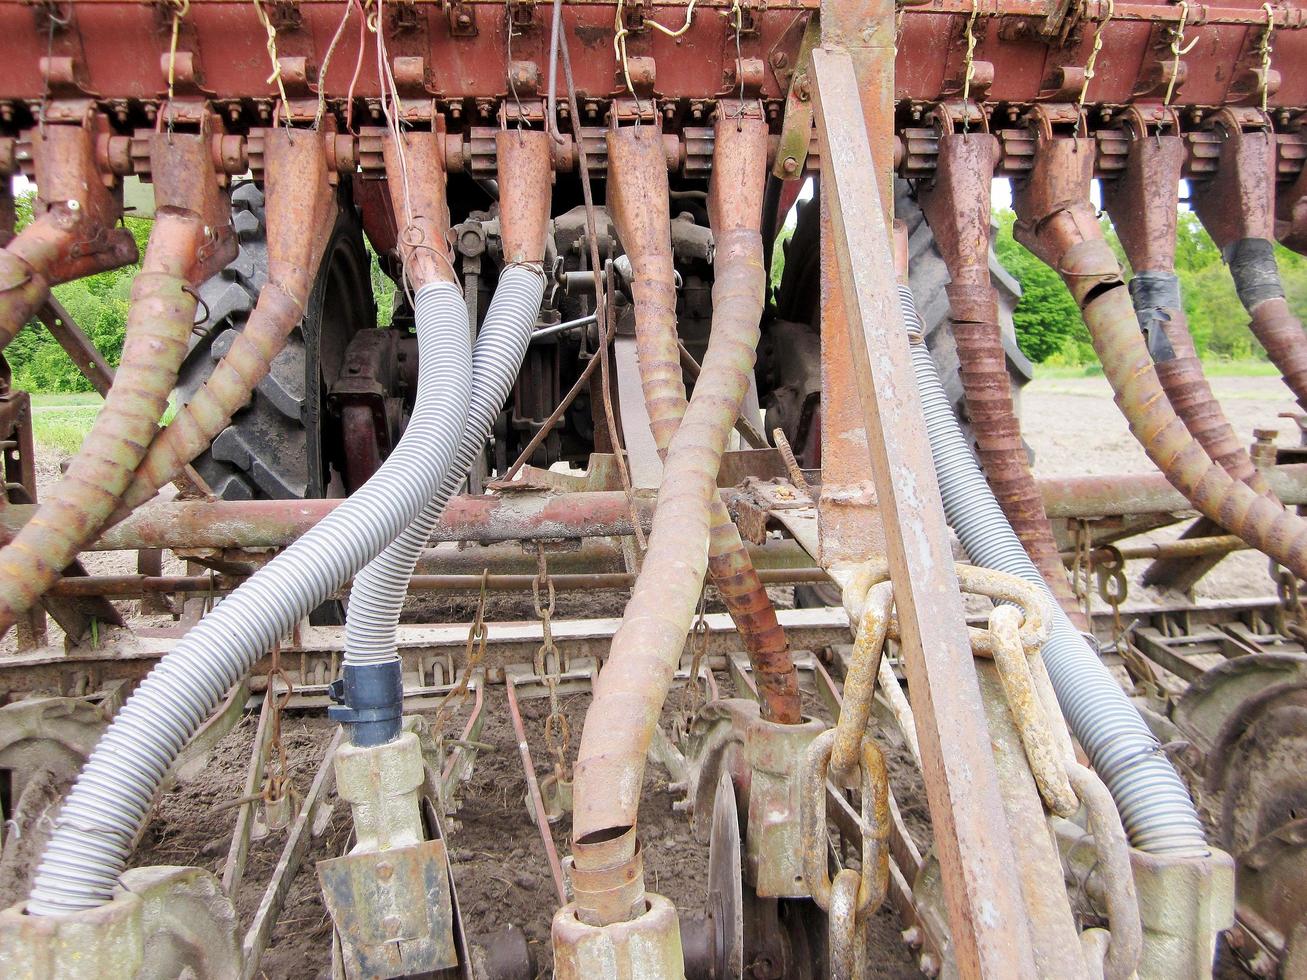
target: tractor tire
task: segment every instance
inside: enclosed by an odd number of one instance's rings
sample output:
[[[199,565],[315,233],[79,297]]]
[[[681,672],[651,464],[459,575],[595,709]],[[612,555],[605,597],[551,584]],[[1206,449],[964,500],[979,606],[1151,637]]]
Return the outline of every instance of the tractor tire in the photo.
[[[930,228],[906,181],[897,180],[895,190],[895,215],[906,223],[909,239],[909,280],[925,330],[926,341],[956,415],[969,438],[969,423],[963,395],[958,354],[950,323],[948,299],[944,287],[951,280]],[[820,261],[819,232],[819,202],[816,196],[799,206],[794,234],[785,244],[786,262],[776,296],[776,312],[779,319],[809,324],[814,331],[819,329]],[[999,298],[999,318],[1014,397],[1019,406],[1019,391],[1033,376],[1032,366],[1017,345],[1012,313],[1021,295],[1020,285],[1003,268],[991,249],[990,270]],[[795,605],[801,607],[836,605],[841,601],[834,586],[796,586]]]
[[[342,485],[331,464],[332,448],[339,441],[334,425],[323,409],[326,391],[338,375],[346,346],[358,329],[375,326],[375,307],[371,290],[370,263],[357,213],[351,202],[342,195],[338,216],[306,305],[306,314],[252,397],[193,465],[220,499],[294,499],[343,495]],[[252,182],[237,185],[232,194],[233,221],[240,247],[235,260],[199,288],[205,320],[197,327],[174,394],[184,404],[207,379],[243,327],[267,278],[268,260],[263,195]]]

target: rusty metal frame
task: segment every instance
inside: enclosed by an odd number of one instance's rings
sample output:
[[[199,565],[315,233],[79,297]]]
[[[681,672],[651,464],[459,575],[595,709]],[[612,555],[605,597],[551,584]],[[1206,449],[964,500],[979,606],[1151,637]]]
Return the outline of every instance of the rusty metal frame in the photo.
[[[906,331],[893,283],[897,282],[886,203],[888,183],[883,162],[878,170],[868,128],[878,126],[882,141],[889,130],[886,116],[856,111],[867,92],[883,88],[883,81],[861,70],[847,50],[822,48],[813,51],[818,130],[823,162],[823,208],[833,234],[822,250],[835,249],[853,376],[870,451],[877,500],[888,532],[885,541],[900,619],[937,850],[941,862],[956,955],[963,975],[1035,976],[1033,948],[988,740],[977,736],[986,731],[939,492],[925,434],[924,416],[912,379]],[[884,8],[877,20],[881,51],[892,47],[892,8]],[[847,558],[857,546],[870,555],[872,543],[841,540]]]

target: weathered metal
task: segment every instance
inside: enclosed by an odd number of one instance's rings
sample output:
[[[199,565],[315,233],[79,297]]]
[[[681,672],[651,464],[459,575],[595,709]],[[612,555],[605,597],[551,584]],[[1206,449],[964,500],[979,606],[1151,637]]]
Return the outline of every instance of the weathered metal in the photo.
[[[684,975],[685,966],[676,907],[665,897],[647,892],[647,907],[636,917],[601,927],[586,923],[576,916],[575,906],[569,905],[559,910],[553,919],[554,976],[560,980],[634,980],[638,977],[679,977]]]
[[[695,394],[677,425],[675,397],[668,405],[661,427],[669,431],[663,477],[644,562],[587,715],[575,770],[574,837],[578,846],[634,829],[646,752],[671,680],[667,665],[675,663],[688,632],[706,571],[717,473],[727,439],[748,388],[755,357],[765,284],[758,227],[765,159],[760,150],[765,126],[741,105],[736,118],[719,109],[715,171],[709,195],[710,211],[718,242],[714,327]],[[659,208],[666,199],[665,174],[652,132],[634,128],[610,134],[609,153],[615,168],[612,190],[619,227],[639,208]],[[679,359],[674,345],[659,361],[672,376],[666,384],[674,397]],[[653,269],[648,279],[668,295],[672,294],[671,268]],[[651,244],[668,235],[655,210],[647,232]],[[578,891],[579,914],[607,922],[617,921],[583,902]],[[604,856],[617,863],[636,860],[634,832],[624,853]],[[788,662],[787,651],[764,663],[775,677]],[[589,851],[575,848],[576,868],[590,872]],[[778,689],[797,692],[792,673]],[[666,399],[666,388],[655,385],[648,394]],[[730,180],[729,195],[715,187],[723,179]],[[764,595],[760,585],[749,590]],[[748,558],[741,546],[735,554]]]
[[[235,910],[215,878],[204,869],[179,867],[147,867],[125,871],[111,901],[79,917],[40,917],[25,915],[21,903],[0,912],[0,955],[8,976],[28,980],[57,976],[77,980],[96,980],[106,975],[139,977],[143,980],[163,980],[190,972],[197,975],[239,977],[242,959],[237,939]]]
[[[7,345],[48,297],[52,285],[136,261],[139,252],[129,230],[115,227],[121,213],[121,196],[114,180],[103,177],[96,161],[96,142],[107,125],[103,117],[89,114],[77,123],[41,127],[16,154],[33,169],[40,192],[33,206],[34,220],[0,251],[0,349]]]
[[[1014,204],[1018,217],[1014,230],[1016,238],[1062,275],[1082,312],[1106,375],[1133,433],[1155,464],[1200,512],[1299,574],[1307,574],[1307,523],[1231,478],[1192,437],[1167,401],[1133,310],[1115,255],[1105,241],[1088,194],[1092,177],[1087,140],[1071,135],[1054,135],[1054,126],[1062,127],[1069,107],[1045,106],[1033,112],[1029,120],[1037,132],[1038,144],[1031,176],[1014,184]]]
[[[938,159],[934,181],[921,192],[919,199],[952,279],[946,287],[967,412],[983,472],[1014,531],[1067,615],[1081,628],[1085,618],[1072,592],[1031,468],[1013,401],[1011,381],[998,320],[998,294],[992,283],[989,265],[991,212],[990,195],[997,145],[988,133],[955,132],[955,121],[947,111],[936,114],[940,129]]]
[[[193,288],[220,268],[236,253],[228,197],[212,167],[206,129],[197,134],[156,134],[151,141],[152,166],[156,182],[157,216],[141,272],[134,279],[121,368],[102,409],[66,474],[22,531],[0,553],[0,630],[6,629],[33,604],[110,516],[142,458],[164,412],[193,328],[196,299]]]
[[[682,350],[676,334],[676,295],[672,284],[673,262],[670,239],[666,232],[666,212],[657,220],[649,202],[624,189],[614,202],[613,215],[634,271],[632,286],[637,305],[635,324],[640,380],[653,438],[660,455],[665,455],[684,416],[687,404],[681,366]],[[760,678],[766,715],[787,724],[799,721],[798,693],[785,635],[775,620],[775,611],[752,566],[737,529],[720,499],[711,504],[707,571],[735,620]],[[762,133],[759,120],[748,119],[749,140],[737,147],[724,144],[711,190],[718,273],[713,296],[720,296],[713,318],[737,316],[756,322],[756,269],[750,267],[746,257],[757,255],[757,219],[761,206],[757,168]],[[630,147],[640,146],[632,137],[618,133],[611,136],[609,153],[617,173],[639,162],[648,163],[651,182],[666,181],[653,159],[638,160]],[[722,196],[737,193],[744,186],[753,190],[726,215],[722,214]],[[732,136],[721,132],[722,120],[746,107],[719,106],[718,138],[730,145]],[[652,199],[665,198],[654,187]],[[695,381],[703,369],[696,364]]]
[[[277,127],[263,133],[263,152],[266,163],[265,198],[268,250],[268,278],[246,323],[207,380],[152,442],[118,510],[119,518],[152,497],[158,489],[177,476],[229,424],[233,415],[247,404],[255,388],[266,375],[290,334],[300,323],[335,216],[335,173],[329,172],[322,135]]]
[[[1232,260],[1232,247],[1251,239],[1263,241],[1267,250],[1275,239],[1276,140],[1274,132],[1265,126],[1264,117],[1252,110],[1225,108],[1214,114],[1209,125],[1222,137],[1217,169],[1211,180],[1195,184],[1191,192],[1195,210],[1228,262]],[[1307,341],[1301,321],[1291,311],[1277,282],[1278,295],[1257,294],[1245,299],[1245,284],[1237,280],[1241,296],[1251,316],[1250,328],[1300,404],[1307,409]]]
[[[873,77],[860,76],[849,53],[822,48],[813,51],[819,141],[823,160],[823,208],[827,209],[847,327],[848,367],[863,409],[857,418],[866,431],[878,501],[887,529],[886,548],[903,635],[902,647],[921,744],[926,788],[959,966],[967,973],[1033,977],[1035,968],[996,777],[986,741],[975,738],[985,727],[941,504],[918,395],[911,381],[908,341],[898,298],[889,223],[883,209],[888,191],[862,114],[852,110],[875,86]],[[893,43],[891,8],[869,21],[882,49]],[[856,543],[865,553],[873,544],[865,539]],[[845,558],[856,542],[845,540]]]

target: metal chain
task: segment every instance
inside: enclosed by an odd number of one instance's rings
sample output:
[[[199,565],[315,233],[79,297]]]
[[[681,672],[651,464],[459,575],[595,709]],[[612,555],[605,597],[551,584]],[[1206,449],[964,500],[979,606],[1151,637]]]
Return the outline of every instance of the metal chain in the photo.
[[[1173,57],[1172,68],[1164,99],[1163,106],[1169,106],[1173,96],[1180,68],[1180,59],[1192,49],[1199,39],[1197,35],[1188,45],[1184,45],[1184,32],[1189,13],[1189,8],[1187,0],[1179,0],[1180,18],[1172,33],[1170,48]]]
[[[1109,545],[1104,548],[1110,554],[1106,560],[1099,563],[1096,570],[1099,596],[1111,607],[1113,616],[1113,641],[1119,645],[1126,633],[1121,620],[1120,608],[1128,595],[1128,582],[1124,573],[1124,560],[1119,550],[1113,546]]]
[[[263,8],[259,0],[252,0],[256,13],[267,35],[267,41],[266,45],[272,67],[272,71],[265,81],[270,84],[276,82],[282,105],[283,121],[287,129],[291,128],[290,108],[284,84],[280,62],[277,50],[277,32],[266,12]]]
[[[167,108],[166,128],[170,137],[174,128],[173,107],[175,80],[175,66],[181,20],[189,13],[189,0],[168,0],[173,10],[171,21],[171,31],[167,70]]]
[[[1087,135],[1087,121],[1085,117],[1084,107],[1090,82],[1095,76],[1097,59],[1103,46],[1103,35],[1106,28],[1114,16],[1114,0],[1107,0],[1107,9],[1104,17],[1098,24],[1095,31],[1092,49],[1086,64],[1084,78],[1078,100],[1078,112],[1080,119],[1085,121]]]
[[[1087,519],[1076,519],[1072,526],[1074,556],[1071,574],[1071,582],[1072,590],[1079,603],[1086,620],[1090,620],[1090,581],[1093,570],[1092,547],[1092,540]]]
[[[690,718],[698,708],[700,699],[699,674],[708,649],[709,633],[706,616],[707,590],[705,586],[701,591],[696,620],[691,630],[690,637],[692,656],[689,674],[682,692],[680,710],[684,720],[684,728],[688,731]]]
[[[566,715],[561,711],[558,698],[558,685],[565,667],[561,653],[555,644],[552,636],[551,619],[555,604],[555,586],[548,574],[544,544],[537,543],[538,573],[531,585],[535,610],[542,624],[543,641],[537,651],[534,662],[534,671],[544,684],[548,692],[550,712],[545,721],[544,732],[547,751],[554,757],[554,770],[559,779],[570,782],[571,777],[568,759],[570,744],[570,726]],[[547,595],[547,601],[541,602],[542,588]]]
[[[294,692],[293,684],[280,663],[280,643],[272,645],[271,663],[267,678],[267,688],[265,696],[273,699],[270,705],[269,732],[264,784],[260,795],[267,807],[281,802],[288,794],[292,796],[292,809],[294,809],[295,790],[289,779],[289,769],[287,752],[282,737],[282,713]],[[279,680],[284,687],[284,693],[279,694],[276,687]]]
[[[963,135],[969,135],[970,114],[967,108],[970,98],[970,90],[975,71],[974,56],[977,40],[974,32],[974,28],[979,12],[979,0],[972,0],[971,12],[966,24],[965,34],[966,46],[964,62],[962,97],[963,113]]]
[[[1267,23],[1259,44],[1259,53],[1261,61],[1260,107],[1263,115],[1267,114],[1269,93],[1269,78],[1272,50],[1272,37],[1275,27],[1274,9],[1271,3],[1267,2],[1261,5],[1267,16]]]
[[[483,661],[488,645],[488,629],[484,619],[488,592],[488,567],[482,572],[479,601],[469,631],[464,653],[464,670],[457,682],[442,698],[430,727],[439,734],[443,729],[443,725],[448,713],[460,706],[466,695],[472,673]]]

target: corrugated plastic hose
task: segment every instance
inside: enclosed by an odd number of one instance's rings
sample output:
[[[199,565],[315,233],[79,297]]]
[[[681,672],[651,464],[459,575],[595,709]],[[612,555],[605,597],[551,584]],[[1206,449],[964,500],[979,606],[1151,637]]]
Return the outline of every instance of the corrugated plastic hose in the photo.
[[[912,343],[913,362],[947,519],[974,563],[1018,576],[1040,587],[1048,596],[1052,617],[1049,637],[1042,655],[1068,723],[1114,798],[1133,846],[1150,853],[1205,854],[1208,850],[1202,828],[1187,790],[1128,697],[1067,618],[1005,518],[959,428],[927,347],[920,340],[923,330],[910,290],[900,285],[902,303]]]
[[[351,590],[346,625],[345,665],[379,664],[396,658],[396,629],[413,569],[449,499],[456,493],[483,447],[516,379],[532,335],[545,285],[540,269],[527,266],[510,266],[503,271],[473,348],[473,388],[466,426],[454,463],[440,487],[416,519],[357,575]]]
[[[66,801],[44,854],[27,908],[34,915],[64,915],[107,903],[162,779],[189,738],[204,723],[234,683],[307,612],[339,588],[416,518],[446,477],[461,440],[471,398],[471,366],[466,309],[461,289],[449,282],[435,282],[418,290],[415,306],[419,346],[419,383],[414,413],[398,446],[374,476],[350,498],[225,599],[161,660],[120,711],[99,743]]]

